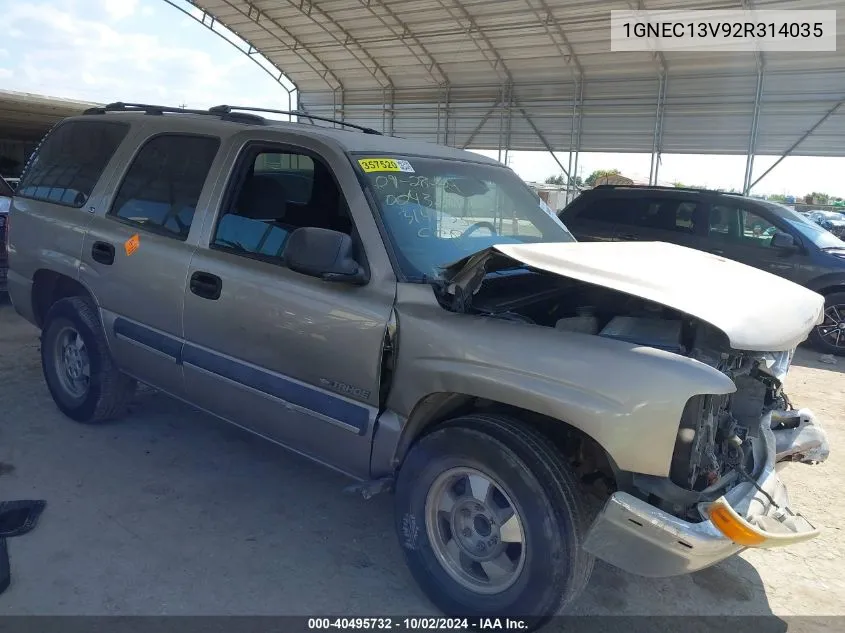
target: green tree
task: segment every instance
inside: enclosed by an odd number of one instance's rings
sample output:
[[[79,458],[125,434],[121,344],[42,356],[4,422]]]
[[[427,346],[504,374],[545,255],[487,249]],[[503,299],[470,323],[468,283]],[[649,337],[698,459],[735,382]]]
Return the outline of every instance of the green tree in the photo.
[[[596,182],[600,178],[610,176],[620,176],[621,172],[617,169],[613,168],[615,169],[597,170],[593,171],[587,178],[584,182],[588,187],[594,187]]]
[[[545,179],[545,184],[550,184],[562,186],[566,185],[567,178],[562,174],[554,176],[550,176]],[[571,184],[575,186],[579,187],[583,186],[583,182],[580,177],[576,177],[570,180]]]
[[[828,194],[819,192],[813,192],[808,196],[811,198],[810,203],[813,204],[825,205],[829,203],[830,197]]]

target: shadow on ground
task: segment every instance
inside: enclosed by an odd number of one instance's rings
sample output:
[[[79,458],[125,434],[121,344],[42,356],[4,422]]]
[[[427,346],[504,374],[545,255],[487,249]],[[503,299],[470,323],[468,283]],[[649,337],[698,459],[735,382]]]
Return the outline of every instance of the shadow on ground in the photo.
[[[409,577],[393,532],[391,498],[385,495],[369,501],[342,493],[347,479],[247,433],[152,391],[140,392],[130,417],[119,423],[92,428],[74,424],[55,412],[44,387],[32,385],[40,414],[11,418],[4,412],[2,437],[18,436],[13,458],[3,460],[15,470],[2,478],[5,497],[38,494],[49,501],[39,529],[13,543],[13,584],[0,610],[7,613],[71,613],[312,614],[435,613]],[[765,592],[755,569],[736,557],[716,567],[680,578],[655,580],[636,577],[599,563],[586,593],[572,608],[572,614],[686,615],[699,614],[770,614]]]
[[[792,365],[809,368],[824,370],[839,373],[845,373],[845,356],[834,356],[832,357],[835,362],[825,362],[819,359],[825,358],[829,360],[831,357],[816,350],[807,345],[803,345],[796,350]]]

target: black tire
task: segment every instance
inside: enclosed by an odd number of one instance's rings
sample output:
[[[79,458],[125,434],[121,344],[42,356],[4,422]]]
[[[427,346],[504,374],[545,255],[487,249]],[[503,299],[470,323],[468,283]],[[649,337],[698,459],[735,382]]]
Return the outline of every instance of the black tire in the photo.
[[[471,414],[449,421],[423,437],[412,446],[399,471],[396,484],[395,526],[411,573],[429,599],[447,616],[472,618],[489,617],[523,618],[531,629],[539,627],[564,607],[572,603],[587,585],[595,560],[581,548],[588,524],[587,515],[573,472],[559,451],[544,435],[512,418],[496,415]],[[493,477],[510,499],[522,522],[524,537],[524,562],[513,584],[498,593],[488,594],[473,591],[455,580],[441,563],[434,552],[426,521],[426,502],[429,490],[443,473],[464,467],[471,468]]]
[[[814,348],[821,353],[845,356],[845,331],[842,331],[841,338],[841,343],[839,347],[832,341],[822,336],[819,330],[821,326],[816,326],[809,335],[809,341]],[[837,306],[841,306],[838,310],[844,320],[845,318],[845,292],[835,292],[825,296],[825,308],[826,312],[825,323],[829,325],[831,322],[827,315],[827,311],[832,307]]]
[[[70,297],[58,301],[51,306],[45,318],[41,338],[41,363],[46,383],[55,403],[64,414],[77,422],[94,424],[116,419],[124,414],[137,386],[136,381],[119,371],[111,358],[96,307],[90,299],[79,297]],[[86,349],[90,375],[88,387],[83,396],[74,396],[64,385],[59,375],[54,356],[59,343],[57,337],[69,327],[78,333]]]

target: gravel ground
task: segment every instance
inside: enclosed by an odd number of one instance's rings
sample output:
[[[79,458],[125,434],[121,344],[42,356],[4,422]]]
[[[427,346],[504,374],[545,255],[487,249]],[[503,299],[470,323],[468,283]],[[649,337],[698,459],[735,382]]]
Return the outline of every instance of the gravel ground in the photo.
[[[3,499],[44,498],[48,503],[37,530],[9,541],[13,583],[0,600],[0,614],[231,614],[293,614],[398,615],[435,613],[407,572],[392,528],[390,496],[380,496],[368,501],[343,493],[345,478],[157,393],[139,392],[133,415],[116,424],[91,428],[66,420],[55,407],[41,378],[37,331],[18,317],[7,301],[0,305],[0,485]],[[845,615],[845,576],[843,570],[845,507],[845,457],[840,449],[845,431],[845,357],[836,365],[821,364],[817,352],[800,350],[787,383],[794,405],[812,408],[825,424],[832,446],[832,457],[822,466],[788,465],[784,472],[795,506],[824,530],[818,539],[786,549],[748,552],[700,573],[671,579],[642,579],[599,563],[588,590],[573,609],[578,614],[720,615],[724,614]]]

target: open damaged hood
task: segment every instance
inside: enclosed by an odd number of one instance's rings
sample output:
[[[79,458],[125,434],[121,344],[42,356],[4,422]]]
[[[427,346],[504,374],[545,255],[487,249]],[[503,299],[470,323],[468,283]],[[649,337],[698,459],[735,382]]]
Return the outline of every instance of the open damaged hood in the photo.
[[[444,279],[450,287],[458,286],[466,293],[476,292],[486,272],[514,266],[516,262],[541,270],[622,292],[664,305],[705,321],[725,333],[734,349],[754,351],[784,351],[797,347],[823,319],[824,300],[822,296],[790,281],[740,263],[693,249],[662,242],[573,242],[569,243],[505,244],[491,247],[452,264],[444,270]]]

